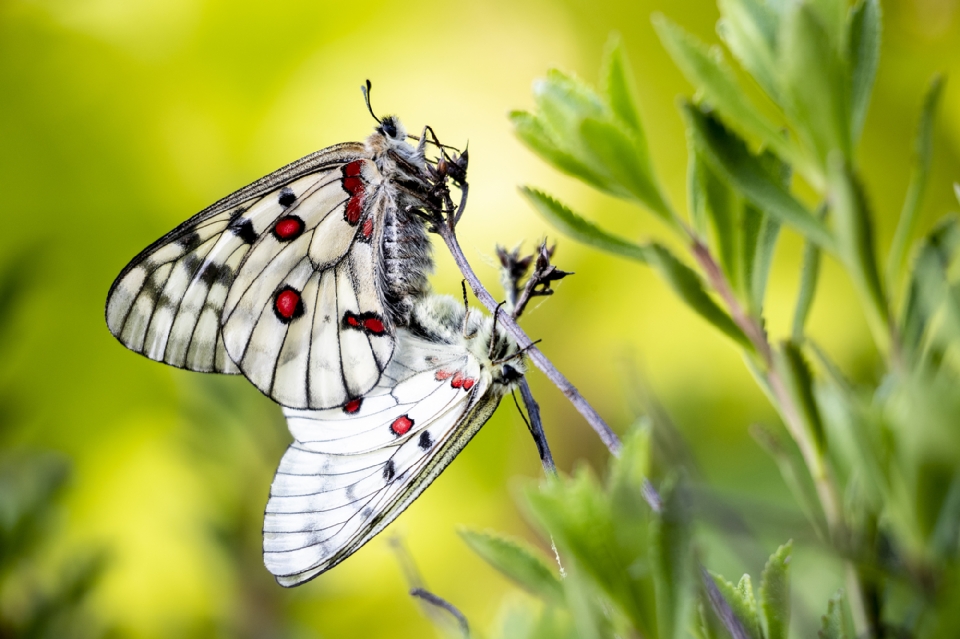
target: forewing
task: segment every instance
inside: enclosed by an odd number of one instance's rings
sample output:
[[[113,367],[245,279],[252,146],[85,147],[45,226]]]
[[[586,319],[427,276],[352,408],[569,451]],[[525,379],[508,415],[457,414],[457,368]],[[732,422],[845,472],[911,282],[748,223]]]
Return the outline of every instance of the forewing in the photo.
[[[293,586],[312,578],[345,559],[401,513],[454,458],[494,410],[499,399],[488,392],[489,375],[483,375],[478,361],[461,346],[431,343],[403,332],[398,338],[398,350],[377,386],[362,398],[340,408],[320,411],[284,410],[294,441],[283,457],[273,483],[266,510],[264,528],[264,561],[281,585]]]
[[[251,248],[272,230],[292,204],[331,180],[339,180],[342,167],[366,154],[360,143],[346,143],[328,148],[301,159],[228,196],[185,222],[140,253],[121,273],[112,286],[107,298],[106,319],[111,331],[125,346],[150,358],[183,368],[204,372],[236,373],[240,371],[226,350],[221,331],[222,312],[234,283]]]
[[[286,407],[318,409],[338,406],[369,391],[376,384],[391,357],[394,346],[393,328],[385,315],[377,274],[379,269],[378,240],[386,207],[392,205],[376,166],[370,160],[358,160],[343,166],[336,178],[321,182],[291,203],[274,225],[292,224],[290,234],[274,232],[261,234],[243,261],[224,305],[222,320],[225,348],[230,357],[259,389]]]

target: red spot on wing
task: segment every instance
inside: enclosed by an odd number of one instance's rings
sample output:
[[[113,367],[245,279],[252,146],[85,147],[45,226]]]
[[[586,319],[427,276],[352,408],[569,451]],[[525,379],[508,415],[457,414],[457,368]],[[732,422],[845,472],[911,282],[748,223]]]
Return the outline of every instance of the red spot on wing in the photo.
[[[353,226],[357,225],[361,217],[363,210],[364,198],[365,200],[363,186],[361,185],[356,193],[351,197],[347,203],[345,213],[345,219],[347,223]]]
[[[355,328],[359,328],[361,324],[357,316],[348,313],[346,317],[346,323],[350,326]]]
[[[305,227],[303,220],[296,216],[286,216],[279,219],[274,226],[273,231],[278,240],[285,241],[289,241],[301,235]]]
[[[405,434],[411,429],[415,422],[406,415],[403,415],[394,420],[390,427],[394,434],[398,436],[401,436]]]
[[[363,160],[356,160],[349,163],[343,167],[343,173],[345,177],[356,177],[360,175],[362,170],[363,164]]]
[[[361,228],[361,232],[364,238],[368,240],[371,238],[373,230],[373,221],[371,218],[367,218],[364,222]]]
[[[465,378],[462,384],[462,388],[465,390],[470,390],[474,385],[476,380],[475,380],[471,378]]]
[[[346,205],[345,220],[352,225],[359,223],[363,209],[363,205],[365,197],[365,184],[361,176],[363,164],[363,160],[357,160],[345,165],[342,170],[343,176],[342,182],[344,190],[351,196]]]
[[[461,388],[465,379],[461,371],[457,371],[454,375],[451,381],[451,386],[454,388]]]
[[[275,311],[280,319],[289,321],[302,314],[301,295],[295,290],[288,287],[278,293],[275,300]]]
[[[363,320],[363,327],[370,332],[376,335],[382,335],[385,329],[381,320],[377,318],[368,318]]]
[[[355,398],[346,403],[343,407],[344,412],[351,414],[358,412],[361,406],[362,402],[362,398]]]
[[[454,375],[452,372],[443,370],[438,370],[435,375],[435,379],[438,381],[442,381],[448,379]]]

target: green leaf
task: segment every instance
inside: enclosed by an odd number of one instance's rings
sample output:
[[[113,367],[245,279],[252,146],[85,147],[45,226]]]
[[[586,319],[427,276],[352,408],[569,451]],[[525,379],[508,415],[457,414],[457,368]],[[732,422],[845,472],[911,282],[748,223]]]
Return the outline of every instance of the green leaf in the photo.
[[[950,217],[940,222],[921,244],[914,266],[900,324],[900,332],[904,349],[915,357],[933,324],[937,324],[941,330],[960,337],[960,294],[947,280],[947,269],[954,260],[960,248],[960,220]],[[933,318],[941,309],[945,310],[939,323],[932,322]]]
[[[560,579],[537,552],[522,542],[499,535],[460,528],[459,534],[469,547],[489,564],[532,594],[538,596],[548,603],[559,604],[563,602],[563,589]]]
[[[681,108],[696,145],[710,165],[756,207],[780,221],[793,227],[823,248],[833,251],[834,241],[826,225],[796,200],[777,178],[772,177],[759,158],[749,152],[744,142],[720,123],[716,118],[690,103],[685,103]]]
[[[613,33],[608,39],[601,66],[601,90],[614,115],[631,129],[640,145],[645,149],[647,148],[646,137],[635,99],[636,90],[631,69],[619,34]]]
[[[755,425],[749,428],[750,435],[773,459],[777,465],[785,484],[791,492],[807,519],[818,532],[827,535],[826,526],[823,520],[815,491],[810,481],[808,470],[804,467],[803,462],[790,454],[776,435],[762,426]]]
[[[781,22],[780,40],[781,46],[779,59],[783,92],[783,106],[801,138],[825,167],[829,152],[839,151],[847,158],[851,157],[850,108],[850,87],[845,65],[823,20],[808,3],[797,3]]]
[[[689,620],[692,610],[696,561],[694,555],[688,497],[680,484],[673,483],[661,487],[662,509],[652,526],[652,546],[654,557],[658,613],[659,638],[664,639],[678,639],[686,637]]]
[[[579,132],[585,149],[591,160],[590,165],[603,166],[610,177],[610,182],[618,186],[617,192],[625,192],[670,224],[676,225],[675,216],[660,191],[646,152],[639,143],[626,129],[607,121],[594,118],[584,118],[581,123]]]
[[[710,228],[713,240],[710,245],[716,247],[720,264],[731,286],[738,291],[742,290],[740,256],[739,252],[742,203],[724,180],[718,177],[706,162],[694,150],[694,157],[691,163],[692,173],[689,177],[692,198],[695,204],[694,219],[700,219]]]
[[[778,22],[777,14],[763,0],[719,0],[718,4],[721,12],[722,18],[718,24],[718,33],[742,66],[747,70],[770,97],[776,100],[779,94],[778,69],[776,61]]]
[[[821,617],[821,628],[818,632],[819,639],[847,639],[849,635],[847,631],[845,618],[843,612],[843,607],[844,598],[842,590],[829,599],[828,604],[827,613]]]
[[[914,230],[918,213],[925,193],[928,181],[932,148],[932,137],[935,114],[943,88],[943,80],[941,76],[935,76],[931,82],[925,96],[914,144],[913,159],[910,181],[886,265],[886,281],[892,292],[898,286],[902,267],[910,238]]]
[[[648,246],[649,252],[648,263],[657,270],[679,297],[694,311],[744,348],[752,350],[753,346],[741,330],[705,291],[702,281],[696,272],[679,260],[663,245],[653,243]]]
[[[851,95],[852,137],[854,144],[859,140],[864,124],[879,61],[881,37],[881,8],[878,0],[860,0],[851,11],[848,23],[848,33],[847,37],[849,62],[851,69]]]
[[[801,278],[792,326],[792,341],[801,345],[805,339],[805,324],[812,306],[818,279],[820,259],[820,249],[810,241],[805,243],[802,261]]]
[[[789,626],[790,612],[789,566],[792,549],[792,541],[788,541],[774,552],[767,562],[762,573],[759,595],[762,621],[764,633],[764,639],[787,639]]]
[[[889,347],[889,311],[879,274],[873,241],[872,221],[861,185],[844,159],[838,155],[832,155],[829,163],[828,182],[830,193],[830,207],[833,215],[839,255],[849,271],[855,286],[863,301],[868,321],[878,347],[885,352]]]
[[[526,492],[526,502],[532,521],[555,541],[566,566],[572,561],[606,595],[644,636],[657,637],[654,587],[648,557],[647,520],[620,516],[613,509],[612,502],[588,469],[582,467],[572,479],[560,479]]]
[[[640,245],[606,232],[577,214],[561,203],[541,191],[528,187],[520,187],[521,192],[541,215],[562,232],[578,241],[605,251],[633,259],[643,263],[648,263],[656,255],[649,245]]]
[[[611,187],[608,179],[579,160],[567,150],[561,148],[546,127],[542,119],[530,113],[522,111],[515,111],[510,114],[510,119],[517,135],[526,145],[544,160],[562,172],[577,178],[601,190],[609,191]]]
[[[720,593],[728,604],[750,639],[762,639],[755,601],[751,590],[748,597],[742,588],[749,587],[749,576],[745,575],[737,587],[718,574],[710,573]]]
[[[762,316],[763,303],[767,279],[767,272],[772,261],[773,250],[779,233],[780,224],[749,203],[742,208],[742,247],[740,255],[742,277],[748,292],[747,299],[747,309],[751,316],[758,318]],[[764,262],[768,269],[763,269],[763,264],[758,268],[758,261]]]
[[[775,352],[775,364],[798,417],[807,431],[807,435],[814,442],[821,455],[825,450],[826,444],[822,419],[815,398],[813,388],[813,378],[808,364],[797,346],[791,342],[787,341],[781,343],[781,348]]]
[[[781,134],[778,127],[765,118],[748,99],[736,80],[731,69],[726,65],[718,49],[710,50],[700,41],[660,14],[654,14],[653,23],[663,44],[677,65],[692,84],[705,94],[707,100],[719,111],[725,121],[742,133],[756,136],[767,146],[789,161],[798,161],[796,150]]]

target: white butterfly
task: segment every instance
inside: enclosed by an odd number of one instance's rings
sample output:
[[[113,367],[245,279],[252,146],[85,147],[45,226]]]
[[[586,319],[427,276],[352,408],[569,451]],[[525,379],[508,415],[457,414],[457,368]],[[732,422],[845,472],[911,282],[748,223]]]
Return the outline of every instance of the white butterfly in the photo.
[[[432,269],[429,238],[417,209],[440,210],[445,200],[447,175],[462,187],[467,158],[443,156],[439,164],[425,159],[425,134],[416,148],[406,143],[407,134],[397,118],[386,117],[365,143],[343,143],[315,152],[235,192],[192,217],[145,249],[124,268],[107,294],[106,318],[109,329],[125,346],[152,359],[195,371],[244,374],[257,388],[284,406],[317,409],[344,405],[372,389],[391,360],[399,328],[407,324],[414,302],[428,292],[427,275]]]
[[[294,441],[283,457],[273,483],[264,521],[264,563],[282,586],[296,586],[337,565],[389,524],[438,476],[491,416],[502,398],[524,374],[515,344],[505,334],[496,333],[492,319],[473,311],[467,312],[450,297],[433,296],[422,299],[414,310],[409,327],[398,329],[395,354],[374,389],[340,408],[321,410],[284,409]]]

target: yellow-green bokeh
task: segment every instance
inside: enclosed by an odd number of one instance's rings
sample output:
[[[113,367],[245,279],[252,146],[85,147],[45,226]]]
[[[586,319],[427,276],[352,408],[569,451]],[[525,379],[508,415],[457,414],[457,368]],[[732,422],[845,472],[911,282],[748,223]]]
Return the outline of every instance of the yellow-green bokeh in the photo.
[[[648,17],[659,10],[712,43],[717,12],[712,0],[618,2],[605,0],[445,2],[228,2],[217,0],[8,0],[0,3],[0,191],[3,201],[0,265],[19,263],[24,284],[0,363],[2,446],[56,449],[73,459],[74,473],[55,550],[68,562],[72,548],[95,544],[107,546],[113,560],[92,602],[97,615],[129,636],[271,636],[376,637],[421,636],[431,631],[411,599],[386,537],[401,534],[431,588],[454,603],[482,630],[494,624],[504,598],[521,596],[469,551],[454,532],[459,524],[493,528],[534,539],[513,499],[517,484],[541,476],[534,447],[513,407],[507,402],[449,470],[390,529],[337,569],[294,591],[280,590],[259,563],[259,529],[271,476],[288,437],[278,410],[241,379],[209,380],[146,360],[126,350],[111,337],[101,317],[105,294],[115,275],[140,249],[210,202],[291,160],[329,144],[366,137],[372,126],[358,88],[371,78],[375,110],[399,114],[412,131],[430,123],[446,143],[470,146],[470,203],[459,233],[467,255],[492,291],[498,286],[492,246],[557,236],[521,199],[516,185],[530,184],[554,193],[607,228],[629,237],[664,236],[664,230],[641,211],[590,191],[545,166],[513,137],[506,113],[531,106],[530,82],[554,65],[593,81],[603,45],[611,29],[621,32],[633,65],[656,166],[677,208],[684,208],[686,145],[674,98],[690,90],[656,40]],[[705,480],[715,489],[751,504],[793,505],[773,465],[745,433],[750,422],[778,423],[731,344],[685,309],[649,269],[559,239],[558,266],[576,273],[523,321],[544,351],[620,432],[637,417],[635,373],[651,385],[690,443]],[[924,86],[936,70],[948,75],[923,226],[956,207],[949,184],[960,177],[960,84],[960,9],[956,0],[902,0],[883,3],[886,18],[881,66],[859,159],[878,219],[878,245],[888,246],[906,187],[912,135]],[[854,376],[871,377],[875,360],[850,284],[835,264],[827,262],[811,320],[811,334]],[[601,467],[605,452],[584,422],[545,380],[534,372],[530,382],[542,405],[547,433],[563,469],[582,459]],[[773,335],[787,332],[798,276],[800,241],[784,234],[767,295]],[[460,276],[438,244],[437,290],[457,294]],[[708,561],[731,576],[758,566],[719,549]]]

